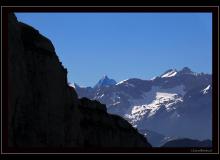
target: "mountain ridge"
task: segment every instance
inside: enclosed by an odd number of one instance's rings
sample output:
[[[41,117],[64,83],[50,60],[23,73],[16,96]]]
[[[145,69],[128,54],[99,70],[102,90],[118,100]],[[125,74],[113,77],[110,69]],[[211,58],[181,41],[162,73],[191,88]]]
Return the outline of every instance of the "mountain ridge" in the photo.
[[[166,76],[165,76],[164,75],[168,73],[169,72],[176,72],[179,77],[180,76],[185,74],[186,75],[192,74],[190,75],[198,75],[196,76],[203,75],[211,75],[211,73],[197,72],[192,71],[189,67],[183,67],[182,69],[178,70],[176,68],[172,68],[168,69],[164,72],[161,74],[157,76],[155,76],[152,78],[147,79],[139,78],[129,78],[122,80],[118,82],[111,78],[110,79],[108,75],[103,75],[102,78],[99,79],[93,87],[92,85],[86,86],[81,86],[74,82],[72,83],[70,83],[70,85],[74,85],[75,84],[82,88],[91,87],[91,88],[95,88],[96,85],[104,79],[106,78],[110,80],[112,80],[115,82],[110,85],[118,85],[129,80],[136,79],[146,81],[152,81],[156,79],[156,78],[166,78]],[[176,74],[174,75],[170,77],[174,77]],[[162,76],[164,76],[164,77],[162,77]]]

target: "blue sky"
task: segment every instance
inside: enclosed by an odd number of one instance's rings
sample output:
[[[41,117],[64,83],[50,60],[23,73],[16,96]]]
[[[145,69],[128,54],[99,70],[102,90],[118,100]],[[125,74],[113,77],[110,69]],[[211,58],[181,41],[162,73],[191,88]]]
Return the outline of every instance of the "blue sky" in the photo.
[[[130,78],[135,78],[148,79],[161,74],[168,69],[175,68],[179,70],[186,66],[197,72],[212,73],[212,13],[16,13],[18,20],[26,23],[34,27],[51,40],[55,47],[56,52],[63,64],[68,70],[68,81],[71,83],[75,82],[82,86],[93,86],[103,75],[107,75],[117,81],[119,81]]]

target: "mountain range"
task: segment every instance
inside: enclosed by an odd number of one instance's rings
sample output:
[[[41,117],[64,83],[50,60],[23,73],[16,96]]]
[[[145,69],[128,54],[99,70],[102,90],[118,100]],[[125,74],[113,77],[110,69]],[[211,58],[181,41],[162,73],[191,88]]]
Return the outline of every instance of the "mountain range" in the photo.
[[[93,100],[97,100],[106,105],[108,113],[119,115],[128,121],[144,135],[148,138],[150,143],[154,146],[161,146],[169,140],[180,138],[187,138],[201,140],[212,139],[212,74],[199,73],[193,72],[189,67],[185,67],[180,70],[170,69],[155,78],[149,80],[145,80],[134,78],[127,79],[117,83],[112,79],[107,76],[102,77],[95,87],[81,87],[75,83],[72,85],[75,89],[79,97],[86,97]]]

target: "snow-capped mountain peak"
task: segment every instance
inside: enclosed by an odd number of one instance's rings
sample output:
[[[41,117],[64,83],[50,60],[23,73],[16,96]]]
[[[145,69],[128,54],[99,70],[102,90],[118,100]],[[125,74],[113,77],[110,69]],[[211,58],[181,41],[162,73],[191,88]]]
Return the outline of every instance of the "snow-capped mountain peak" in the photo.
[[[170,69],[163,73],[160,77],[163,78],[169,78],[177,76],[188,75],[193,75],[197,76],[198,75],[202,75],[200,73],[196,73],[191,70],[190,68],[186,67],[182,68],[184,69],[178,70],[174,69]]]
[[[117,83],[114,79],[110,79],[107,75],[104,75],[98,82],[94,87],[95,88],[106,87],[114,85]]]

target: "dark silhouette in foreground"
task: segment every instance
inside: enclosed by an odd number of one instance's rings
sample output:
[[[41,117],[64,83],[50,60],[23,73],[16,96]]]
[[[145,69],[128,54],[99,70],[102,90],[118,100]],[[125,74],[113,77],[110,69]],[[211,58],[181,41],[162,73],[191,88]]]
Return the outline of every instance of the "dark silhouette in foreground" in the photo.
[[[34,28],[23,23],[18,22],[14,14],[9,14],[8,25],[8,51],[9,97],[9,106],[8,110],[9,130],[9,146],[14,147],[152,147],[143,136],[126,121],[120,117],[108,114],[105,106],[97,101],[93,101],[86,99],[79,99],[74,89],[69,86],[67,80],[67,71],[59,60],[51,41],[42,35]]]

